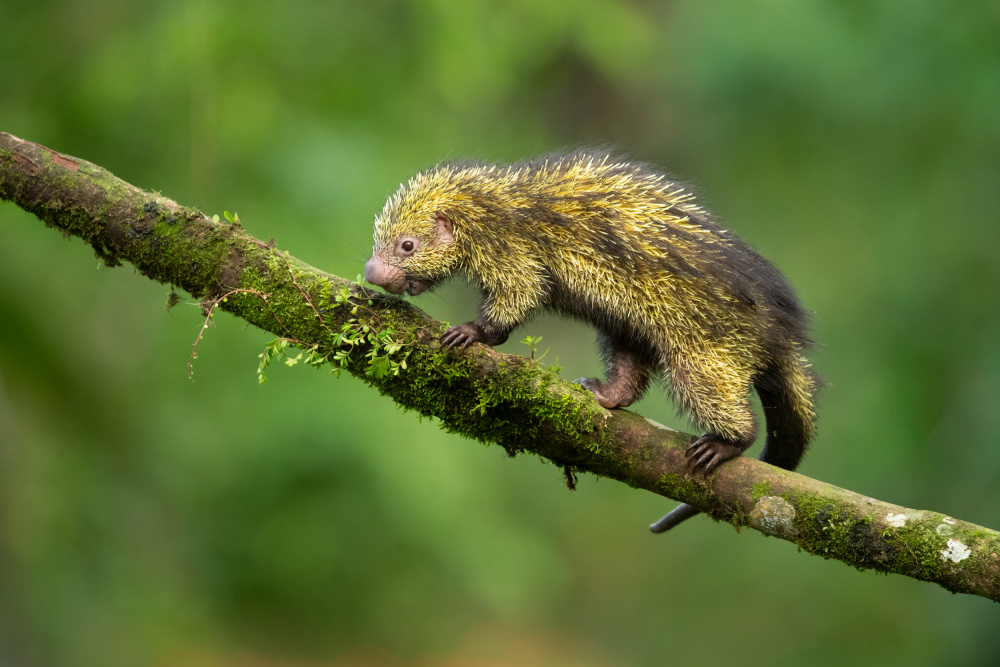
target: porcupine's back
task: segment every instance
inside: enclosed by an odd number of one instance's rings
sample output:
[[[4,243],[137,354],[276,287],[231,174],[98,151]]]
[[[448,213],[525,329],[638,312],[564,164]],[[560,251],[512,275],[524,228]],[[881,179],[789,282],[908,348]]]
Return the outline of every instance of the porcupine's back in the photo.
[[[449,203],[455,208],[456,239],[462,243],[466,270],[494,262],[504,262],[506,273],[519,276],[543,266],[552,294],[552,306],[568,314],[615,328],[687,332],[680,344],[734,337],[752,343],[751,357],[783,358],[808,345],[808,317],[780,272],[696,203],[690,190],[647,165],[620,160],[604,152],[578,151],[507,165],[456,163],[442,165],[416,177],[396,195],[398,210]]]

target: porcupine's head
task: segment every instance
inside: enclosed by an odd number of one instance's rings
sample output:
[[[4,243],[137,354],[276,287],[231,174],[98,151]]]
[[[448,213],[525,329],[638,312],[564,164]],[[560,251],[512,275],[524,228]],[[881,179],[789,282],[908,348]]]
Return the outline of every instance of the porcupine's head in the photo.
[[[375,218],[373,255],[365,266],[365,280],[394,294],[404,293],[414,296],[425,291],[453,273],[460,263],[453,222],[461,197],[452,177],[454,173],[445,167],[416,175],[386,202],[381,214]]]

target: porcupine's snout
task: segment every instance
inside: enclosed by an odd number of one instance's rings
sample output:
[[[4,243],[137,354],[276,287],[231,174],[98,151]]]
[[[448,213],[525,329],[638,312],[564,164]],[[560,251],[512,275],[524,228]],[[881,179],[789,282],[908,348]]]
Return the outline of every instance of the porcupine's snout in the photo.
[[[399,294],[403,291],[405,280],[405,274],[400,267],[390,264],[384,256],[374,253],[365,265],[364,276],[366,281],[380,287],[393,294]]]

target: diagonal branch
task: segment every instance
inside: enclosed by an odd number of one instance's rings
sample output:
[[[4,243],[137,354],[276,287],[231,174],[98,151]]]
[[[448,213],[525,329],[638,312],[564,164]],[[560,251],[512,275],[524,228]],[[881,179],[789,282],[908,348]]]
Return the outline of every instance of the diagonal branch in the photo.
[[[475,345],[468,350],[443,352],[436,341],[444,325],[407,303],[315,269],[250,236],[237,224],[214,221],[199,211],[129,185],[100,167],[0,132],[0,196],[67,234],[82,237],[109,266],[127,261],[148,278],[180,287],[203,300],[206,311],[218,307],[309,351],[312,362],[333,361],[403,406],[440,419],[445,429],[503,447],[509,452],[533,452],[565,468],[571,480],[573,471],[590,472],[696,506],[715,518],[794,542],[808,552],[857,566],[938,583],[946,589],[1000,600],[1000,533],[931,511],[909,509],[879,501],[744,457],[728,462],[706,479],[688,475],[683,449],[692,439],[627,410],[602,410],[588,392],[526,358]]]

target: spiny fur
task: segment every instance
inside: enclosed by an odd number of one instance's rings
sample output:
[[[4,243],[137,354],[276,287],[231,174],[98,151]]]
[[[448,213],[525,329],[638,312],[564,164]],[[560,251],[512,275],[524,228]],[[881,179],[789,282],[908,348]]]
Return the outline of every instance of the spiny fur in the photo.
[[[764,404],[770,440],[762,457],[786,468],[794,468],[814,430],[813,395],[817,384],[802,353],[809,345],[807,315],[780,272],[696,203],[690,190],[647,165],[629,162],[601,152],[581,151],[507,165],[467,163],[443,164],[415,176],[392,196],[375,222],[375,250],[408,274],[433,283],[461,270],[485,293],[479,319],[496,325],[498,341],[541,309],[549,308],[594,324],[607,357],[624,354],[635,367],[638,394],[643,392],[650,372],[660,369],[678,405],[708,431],[746,447],[755,438],[756,426],[748,400],[749,385],[754,384]],[[392,256],[393,245],[403,234],[421,239],[421,250],[404,259]],[[441,212],[453,222],[453,242],[435,244],[434,215]]]

